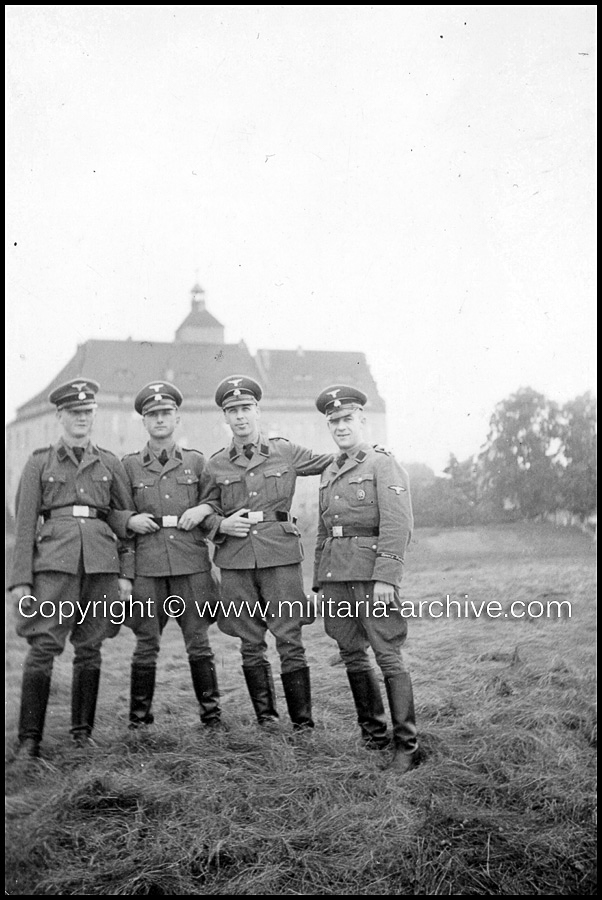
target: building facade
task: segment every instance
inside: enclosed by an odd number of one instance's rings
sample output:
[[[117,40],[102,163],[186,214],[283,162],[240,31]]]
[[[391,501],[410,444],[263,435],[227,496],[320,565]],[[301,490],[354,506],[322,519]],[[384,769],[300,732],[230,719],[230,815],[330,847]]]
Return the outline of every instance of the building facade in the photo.
[[[99,381],[98,410],[93,436],[94,442],[122,456],[138,449],[149,439],[140,417],[134,410],[134,398],[140,388],[147,382],[165,380],[175,383],[184,394],[178,440],[183,446],[200,450],[208,457],[230,442],[231,433],[214,399],[216,385],[230,374],[246,374],[256,379],[265,390],[261,405],[262,430],[269,436],[281,436],[319,452],[330,452],[334,447],[323,417],[315,408],[315,398],[326,385],[342,382],[355,385],[369,396],[367,411],[370,441],[386,444],[386,411],[363,352],[259,349],[253,356],[244,342],[230,344],[225,342],[223,325],[207,310],[203,289],[197,284],[192,288],[191,311],[176,331],[174,342],[88,340],[78,346],[74,356],[44,390],[19,408],[15,420],[7,426],[6,457],[6,494],[8,509],[12,514],[18,481],[26,459],[33,450],[55,442],[60,434],[54,409],[48,402],[48,394],[58,385],[70,379],[85,376]],[[315,505],[317,494],[316,478],[299,479],[295,506],[299,512]]]

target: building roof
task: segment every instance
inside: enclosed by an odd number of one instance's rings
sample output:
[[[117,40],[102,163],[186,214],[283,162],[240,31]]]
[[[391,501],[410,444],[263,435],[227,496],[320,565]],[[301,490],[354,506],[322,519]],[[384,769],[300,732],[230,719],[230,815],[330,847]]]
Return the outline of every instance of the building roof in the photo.
[[[305,351],[300,348],[296,350],[258,350],[257,359],[264,378],[266,390],[273,397],[285,399],[315,399],[322,390],[332,384],[340,383],[352,385],[359,388],[367,394],[369,409],[376,411],[385,411],[385,404],[379,394],[364,353],[359,352],[327,351]]]
[[[265,401],[304,401],[313,404],[319,393],[330,384],[345,383],[356,386],[368,394],[370,411],[383,412],[385,408],[363,353],[333,351],[259,350],[255,359],[243,341],[238,344],[171,342],[90,340],[79,345],[75,355],[44,390],[18,408],[17,419],[47,403],[48,394],[57,386],[70,379],[84,376],[100,382],[100,396],[133,397],[146,383],[162,379],[177,384],[185,398],[214,401],[215,389],[221,380],[231,374],[245,374],[257,380],[263,387]]]
[[[17,416],[25,414],[32,408],[47,400],[49,392],[64,381],[84,375],[100,382],[100,393],[122,396],[135,395],[142,386],[150,381],[163,379],[175,383],[186,397],[213,400],[217,384],[229,374],[243,373],[262,381],[255,361],[244,343],[228,344],[173,343],[129,340],[121,341],[90,340],[79,346],[75,355],[44,390],[17,409]]]
[[[223,329],[223,325],[205,308],[198,306],[194,306],[178,328],[176,334],[189,327],[200,328],[216,328]]]

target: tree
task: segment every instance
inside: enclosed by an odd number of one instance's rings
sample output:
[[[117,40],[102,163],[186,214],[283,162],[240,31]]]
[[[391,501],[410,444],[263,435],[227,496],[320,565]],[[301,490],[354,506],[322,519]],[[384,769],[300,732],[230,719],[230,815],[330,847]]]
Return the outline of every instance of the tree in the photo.
[[[584,521],[597,509],[597,406],[596,399],[589,391],[564,405],[561,411],[561,445],[559,454],[563,463],[560,485],[563,506]]]
[[[479,456],[479,473],[481,499],[491,504],[501,513],[505,510],[530,518],[557,509],[561,502],[560,485],[561,466],[556,458],[561,430],[558,405],[527,386],[498,404],[490,420],[490,430],[485,444]]]

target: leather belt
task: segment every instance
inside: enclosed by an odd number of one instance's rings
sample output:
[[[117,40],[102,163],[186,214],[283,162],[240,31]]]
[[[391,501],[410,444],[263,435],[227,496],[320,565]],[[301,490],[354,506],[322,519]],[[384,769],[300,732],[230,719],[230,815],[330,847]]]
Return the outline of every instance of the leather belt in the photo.
[[[297,522],[297,518],[289,513],[284,511],[269,512],[257,511],[249,511],[241,515],[242,518],[249,519],[253,524],[263,522],[290,522],[294,524]]]
[[[168,515],[164,516],[152,516],[153,521],[158,525],[163,528],[173,528],[177,527],[178,523],[178,516],[174,515]]]
[[[379,536],[379,527],[340,526],[333,526],[329,531],[329,537],[338,538],[346,537],[369,536]]]
[[[75,505],[56,508],[49,510],[42,511],[42,515],[45,521],[52,518],[68,517],[87,518],[97,518],[106,521],[108,516],[106,511],[93,507],[85,505]]]

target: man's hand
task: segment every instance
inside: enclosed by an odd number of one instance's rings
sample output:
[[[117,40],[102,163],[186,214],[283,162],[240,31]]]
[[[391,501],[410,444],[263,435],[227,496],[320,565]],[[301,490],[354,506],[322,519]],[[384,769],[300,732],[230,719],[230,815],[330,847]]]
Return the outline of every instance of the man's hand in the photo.
[[[160,530],[160,526],[154,521],[152,515],[149,513],[139,513],[130,517],[127,523],[127,528],[137,534],[148,534]]]
[[[248,512],[248,509],[242,508],[228,517],[223,519],[220,524],[219,531],[224,534],[235,537],[242,538],[246,537],[251,527],[251,523],[248,518],[242,518],[243,514]]]
[[[187,509],[181,516],[178,522],[177,528],[182,530],[189,531],[198,525],[209,515],[214,512],[213,508],[207,504],[204,503],[194,507]]]
[[[11,595],[16,604],[24,598],[21,604],[21,611],[26,614],[31,612],[33,609],[34,599],[31,595],[32,591],[32,585],[27,584],[15,585],[11,590]]]
[[[132,593],[133,585],[131,580],[124,578],[118,578],[118,592],[119,600],[123,602],[127,602],[130,598]]]
[[[393,585],[385,582],[378,581],[374,582],[373,597],[374,602],[386,605],[395,604],[395,589]]]

